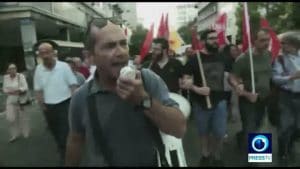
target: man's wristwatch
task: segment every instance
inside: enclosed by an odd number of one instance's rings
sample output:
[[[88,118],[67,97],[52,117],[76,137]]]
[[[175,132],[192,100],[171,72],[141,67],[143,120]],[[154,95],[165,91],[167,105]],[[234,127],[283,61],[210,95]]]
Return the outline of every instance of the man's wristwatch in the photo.
[[[152,106],[152,97],[148,95],[147,96],[143,98],[141,105],[142,108],[146,109],[150,109]]]

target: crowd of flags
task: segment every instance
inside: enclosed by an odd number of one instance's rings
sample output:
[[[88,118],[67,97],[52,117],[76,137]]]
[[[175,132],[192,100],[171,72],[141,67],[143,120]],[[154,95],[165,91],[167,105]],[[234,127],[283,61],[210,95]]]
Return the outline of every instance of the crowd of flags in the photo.
[[[170,32],[169,25],[168,20],[169,22],[168,13],[165,17],[162,13],[156,37],[161,38],[165,38],[169,43],[170,49],[175,51],[177,47],[178,48],[184,43],[180,36],[176,31]],[[212,29],[215,29],[218,35],[218,42],[219,46],[223,46],[230,43],[226,37],[227,19],[227,14],[222,12],[217,18],[214,25],[211,26]],[[242,23],[242,51],[245,52],[249,47],[249,43],[253,43],[250,38],[250,17],[247,10],[243,5],[242,16],[243,16]],[[260,24],[261,28],[265,28],[268,29],[271,37],[270,50],[272,54],[272,62],[278,56],[280,49],[280,43],[275,32],[273,30],[269,25],[268,21],[264,18],[261,18]],[[140,49],[140,55],[142,61],[149,51],[152,43],[154,30],[154,23],[152,23],[148,32],[147,33],[143,43]],[[197,31],[195,27],[190,29],[192,37],[192,49],[200,51],[203,47],[203,45],[199,39],[197,35]]]

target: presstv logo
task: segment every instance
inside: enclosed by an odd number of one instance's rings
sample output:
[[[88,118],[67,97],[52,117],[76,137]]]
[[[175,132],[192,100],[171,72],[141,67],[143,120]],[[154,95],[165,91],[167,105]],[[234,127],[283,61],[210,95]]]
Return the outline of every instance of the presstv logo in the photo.
[[[252,133],[248,134],[248,162],[272,162],[272,138],[270,133]]]

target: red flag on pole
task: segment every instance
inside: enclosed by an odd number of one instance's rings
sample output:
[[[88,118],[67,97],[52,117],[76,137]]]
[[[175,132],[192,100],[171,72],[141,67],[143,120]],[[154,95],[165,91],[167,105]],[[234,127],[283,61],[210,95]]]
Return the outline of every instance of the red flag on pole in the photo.
[[[276,34],[273,30],[269,25],[268,21],[265,18],[261,18],[260,22],[260,26],[263,28],[265,28],[269,30],[269,32],[271,39],[270,49],[272,54],[272,63],[275,60],[279,53],[280,49],[281,48],[279,39],[278,39]]]
[[[217,30],[218,38],[218,42],[219,46],[220,46],[224,45],[228,43],[228,41],[226,37],[226,32],[227,16],[225,12],[224,14],[220,15],[216,21],[215,26],[216,32]]]
[[[244,16],[243,17],[243,33],[245,32],[245,34],[243,34],[243,43],[245,42],[244,36],[247,35],[246,38],[248,45],[246,46],[243,45],[243,47],[247,47],[247,48],[242,48],[246,50],[248,47],[249,48],[249,50],[250,64],[251,82],[252,92],[253,94],[256,93],[255,90],[255,85],[254,78],[255,80],[254,73],[253,59],[252,52],[252,48],[250,28],[250,20],[248,12],[248,6],[247,2],[244,2],[243,5]]]
[[[191,30],[192,36],[192,49],[196,51],[196,55],[199,66],[200,73],[203,84],[203,86],[207,86],[206,80],[203,68],[202,61],[200,55],[200,51],[203,47],[202,43],[198,40],[197,35],[197,31],[195,27],[194,26]],[[207,106],[210,110],[211,106],[211,103],[210,96],[205,96],[206,101],[207,105]]]
[[[146,55],[149,51],[151,47],[153,38],[153,33],[154,25],[152,22],[152,24],[149,31],[148,32],[145,39],[142,47],[140,51],[140,54],[141,62],[143,61]]]
[[[164,36],[166,40],[169,40],[169,33],[170,35],[169,30],[169,26],[168,17],[168,13],[167,13],[165,21],[165,30],[164,35],[166,36]]]
[[[203,48],[203,44],[198,40],[197,36],[197,32],[195,28],[192,28],[191,32],[192,30],[192,49],[195,50],[199,50],[199,51]]]
[[[158,30],[157,38],[163,38],[164,37],[165,27],[164,17],[162,13],[160,24]]]
[[[248,38],[249,38],[247,34],[246,27],[246,22],[249,22],[247,21],[246,20],[246,15],[249,15],[245,13],[247,12],[246,11],[243,7],[243,11],[242,26],[242,51],[245,52],[248,48],[249,44],[248,43]]]

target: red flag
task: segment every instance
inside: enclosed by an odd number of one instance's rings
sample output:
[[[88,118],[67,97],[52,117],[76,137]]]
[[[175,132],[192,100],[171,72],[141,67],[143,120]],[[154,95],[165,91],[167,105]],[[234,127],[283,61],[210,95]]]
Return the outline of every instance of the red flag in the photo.
[[[248,41],[248,37],[246,29],[246,22],[249,22],[247,21],[246,20],[246,15],[248,15],[243,7],[243,11],[242,26],[242,51],[245,52],[248,48],[249,46]]]
[[[165,27],[164,17],[162,13],[160,24],[158,30],[157,38],[163,38],[164,37]]]
[[[260,22],[260,26],[263,28],[265,28],[269,30],[269,33],[271,38],[271,42],[270,47],[272,55],[272,63],[275,60],[279,53],[280,49],[281,48],[279,39],[278,39],[276,34],[273,30],[269,25],[268,21],[264,18],[261,18]]]
[[[153,33],[154,25],[152,22],[152,24],[149,31],[148,32],[145,39],[142,47],[140,51],[140,54],[141,62],[143,61],[146,55],[149,51],[150,47],[151,48],[153,37]]]
[[[164,25],[165,29],[164,36],[166,40],[169,40],[169,28],[168,17],[168,13],[167,13],[165,21],[165,27]]]
[[[220,15],[216,21],[215,26],[216,32],[217,30],[218,38],[218,42],[219,46],[220,46],[224,45],[228,43],[228,40],[226,38],[226,32],[227,16],[225,12],[224,14]]]
[[[195,28],[192,28],[191,32],[192,30],[192,49],[195,50],[199,50],[199,51],[203,48],[203,44],[198,40],[197,36],[197,32]]]

